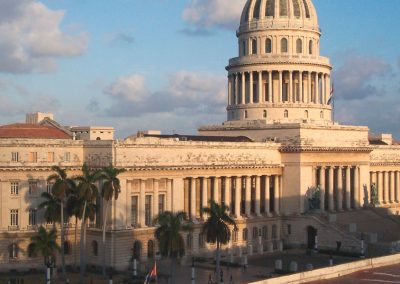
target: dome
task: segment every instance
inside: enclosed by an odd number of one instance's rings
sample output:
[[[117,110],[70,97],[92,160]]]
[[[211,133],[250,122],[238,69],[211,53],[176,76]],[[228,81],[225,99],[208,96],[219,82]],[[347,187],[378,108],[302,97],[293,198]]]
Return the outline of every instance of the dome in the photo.
[[[244,7],[241,18],[240,29],[244,28],[249,29],[259,29],[260,27],[267,28],[301,28],[315,30],[319,31],[318,24],[318,20],[316,10],[311,0],[248,0]],[[253,25],[258,22],[266,24],[264,25]]]

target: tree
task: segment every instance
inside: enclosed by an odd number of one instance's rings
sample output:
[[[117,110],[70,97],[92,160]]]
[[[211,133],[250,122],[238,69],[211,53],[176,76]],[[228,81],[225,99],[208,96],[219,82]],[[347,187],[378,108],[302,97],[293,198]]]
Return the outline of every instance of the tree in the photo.
[[[183,232],[188,232],[193,230],[191,223],[184,223],[186,216],[186,212],[180,212],[174,213],[167,211],[161,214],[160,214],[154,219],[154,223],[157,224],[157,228],[155,232],[155,237],[158,241],[161,255],[171,259],[171,273],[172,283],[174,283],[175,265],[176,259],[180,256],[184,254],[185,250],[185,245],[184,240],[181,234]]]
[[[218,278],[220,274],[220,261],[221,257],[220,252],[221,244],[226,244],[230,241],[231,235],[231,231],[229,225],[234,227],[235,231],[237,228],[235,221],[229,216],[228,211],[228,207],[223,204],[221,205],[217,204],[215,201],[211,200],[210,203],[210,207],[206,207],[202,209],[203,213],[207,214],[208,218],[203,225],[202,230],[202,234],[206,235],[206,241],[217,245],[216,254],[216,270]]]
[[[101,177],[101,172],[97,170],[98,171],[91,171],[91,170],[86,163],[82,167],[82,175],[75,178],[78,183],[78,193],[79,197],[84,203],[82,213],[81,231],[80,254],[80,283],[84,284],[84,279],[86,267],[86,255],[85,251],[86,245],[86,222],[88,218],[88,213],[91,204],[95,202],[96,198],[98,195],[98,190],[97,183]]]
[[[44,260],[44,266],[51,258],[55,260],[56,251],[58,253],[61,249],[57,242],[57,234],[54,228],[50,231],[48,233],[42,225],[38,230],[37,234],[35,236],[31,237],[32,245],[29,246],[29,253],[34,254],[39,254],[43,256]]]
[[[110,165],[108,167],[104,167],[102,170],[101,178],[103,182],[102,190],[101,194],[103,199],[106,204],[104,211],[103,221],[102,228],[102,241],[103,247],[102,252],[103,250],[102,256],[103,254],[102,271],[104,277],[106,274],[106,251],[105,251],[107,219],[108,210],[110,201],[114,198],[117,201],[119,194],[121,190],[120,180],[118,179],[118,175],[126,171],[125,169],[118,169]]]
[[[53,227],[54,227],[56,223],[61,221],[61,204],[60,199],[59,199],[52,194],[51,194],[47,192],[42,192],[41,196],[44,201],[39,204],[38,208],[40,209],[44,209],[44,217],[45,221],[49,223],[53,223]]]
[[[76,270],[77,264],[77,254],[76,250],[77,246],[77,238],[78,224],[78,220],[82,220],[82,213],[84,205],[84,200],[79,197],[79,193],[77,188],[74,188],[71,192],[69,197],[67,201],[67,212],[69,216],[74,216],[75,218],[75,226],[74,247],[74,267]]]
[[[49,176],[46,180],[50,183],[53,183],[52,190],[52,194],[60,200],[60,217],[61,239],[61,243],[63,246],[65,241],[64,218],[65,202],[71,190],[74,186],[73,180],[67,176],[66,170],[61,168],[57,166],[53,166],[52,169],[55,173]],[[62,270],[63,278],[66,279],[66,275],[65,256],[64,250],[61,250],[61,254]]]

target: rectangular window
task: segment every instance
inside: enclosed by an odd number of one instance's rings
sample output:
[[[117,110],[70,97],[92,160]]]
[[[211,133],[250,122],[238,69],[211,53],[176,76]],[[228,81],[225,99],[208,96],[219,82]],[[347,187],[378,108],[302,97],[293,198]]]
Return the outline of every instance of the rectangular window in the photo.
[[[11,182],[11,195],[18,195],[19,193],[19,182]]]
[[[52,163],[54,162],[54,155],[55,157],[54,152],[48,152],[47,155],[47,162]]]
[[[46,189],[47,193],[52,194],[52,188],[54,184],[50,182],[47,182]]]
[[[287,227],[287,231],[288,235],[291,235],[292,233],[292,228],[291,224],[288,224]]]
[[[65,152],[64,155],[64,162],[70,162],[70,152]]]
[[[165,196],[164,194],[160,194],[159,197],[159,205],[158,203],[159,214],[160,214],[164,213],[165,209]]]
[[[29,155],[29,162],[36,163],[37,161],[37,152],[30,152]]]
[[[31,195],[37,195],[38,191],[38,182],[36,181],[29,181],[28,193]]]
[[[11,209],[10,212],[10,225],[13,226],[18,226],[19,224],[18,211],[20,210],[16,209]]]
[[[132,196],[131,199],[131,224],[133,227],[137,226],[138,222],[138,196]]]
[[[18,162],[19,160],[19,152],[12,152],[11,155],[11,161],[14,162]]]
[[[35,209],[30,209],[29,212],[29,226],[33,226],[37,225],[37,210]]]
[[[151,226],[152,224],[152,213],[151,209],[152,201],[152,196],[150,195],[146,195],[145,198],[145,225],[147,226]]]

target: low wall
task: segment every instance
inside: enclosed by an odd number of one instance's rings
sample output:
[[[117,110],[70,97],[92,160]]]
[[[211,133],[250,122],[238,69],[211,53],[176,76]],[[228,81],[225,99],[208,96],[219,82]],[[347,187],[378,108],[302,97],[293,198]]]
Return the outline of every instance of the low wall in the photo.
[[[393,255],[375,258],[367,259],[349,263],[334,266],[290,275],[286,276],[269,279],[250,283],[251,284],[275,284],[298,283],[304,283],[334,278],[343,276],[367,269],[376,268],[384,266],[394,265],[400,262],[400,254]]]

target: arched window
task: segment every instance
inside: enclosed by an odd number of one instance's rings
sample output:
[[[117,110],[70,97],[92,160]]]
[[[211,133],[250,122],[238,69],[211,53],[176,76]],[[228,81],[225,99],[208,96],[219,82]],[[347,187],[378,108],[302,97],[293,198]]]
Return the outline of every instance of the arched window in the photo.
[[[246,54],[246,41],[242,41],[242,55],[245,56]]]
[[[282,38],[281,41],[281,53],[287,53],[288,51],[288,40],[286,38]]]
[[[204,234],[200,233],[199,236],[199,248],[205,248],[205,241]]]
[[[272,40],[269,38],[267,38],[265,42],[265,53],[272,53]]]
[[[248,113],[246,109],[244,113],[244,118],[247,119],[248,117]]]
[[[258,228],[256,227],[253,228],[253,232],[252,236],[253,240],[257,240],[258,239],[259,231],[258,233]]]
[[[260,12],[261,0],[257,0],[257,1],[254,7],[253,16],[254,19],[259,19],[260,17]]]
[[[192,249],[193,241],[193,236],[192,234],[188,234],[186,240],[186,245],[187,249],[191,250]]]
[[[267,240],[268,238],[268,230],[267,226],[263,226],[262,229],[262,238],[263,240]]]
[[[305,110],[304,115],[305,119],[308,119],[309,118],[309,114],[308,110]]]
[[[16,243],[12,243],[9,247],[9,257],[10,259],[14,259],[18,258],[19,250],[19,248],[17,244]]]
[[[244,230],[243,228],[242,237],[243,241],[247,241],[248,239],[248,230],[246,227]]]
[[[252,39],[252,54],[257,54],[257,40],[256,39]]]
[[[64,253],[65,255],[69,255],[71,252],[71,245],[69,241],[65,241],[64,243],[63,250],[64,248]]]
[[[324,112],[322,110],[320,113],[320,118],[323,119],[324,117]]]
[[[301,39],[297,39],[296,44],[296,51],[299,55],[300,54],[304,51],[301,50],[303,49],[302,46],[302,41]]]
[[[312,55],[313,53],[313,42],[311,39],[309,42],[309,54]]]
[[[267,118],[267,110],[263,110],[263,118]]]
[[[288,118],[288,110],[285,110],[284,113],[284,118]]]
[[[232,232],[232,239],[234,243],[235,241],[235,244],[238,240],[238,230],[237,229],[233,229]]]
[[[29,244],[29,245],[27,249],[28,251],[28,256],[29,258],[33,258],[37,257],[37,255],[35,251],[35,245],[36,244],[33,243]]]
[[[148,258],[153,258],[154,256],[154,242],[153,240],[149,240],[148,242],[147,253]]]
[[[273,240],[277,239],[278,235],[277,237],[277,225],[273,225],[272,228],[272,238]]]
[[[96,140],[98,140],[98,141],[102,139],[99,137],[97,137]]]
[[[275,13],[275,0],[267,0],[266,4],[265,15],[265,16],[269,17],[273,17]]]
[[[94,256],[98,256],[98,242],[95,240],[93,240],[91,246],[92,244],[92,252]]]
[[[134,242],[133,251],[133,255],[134,259],[140,260],[141,256],[141,252],[142,246],[140,241],[136,241]]]

